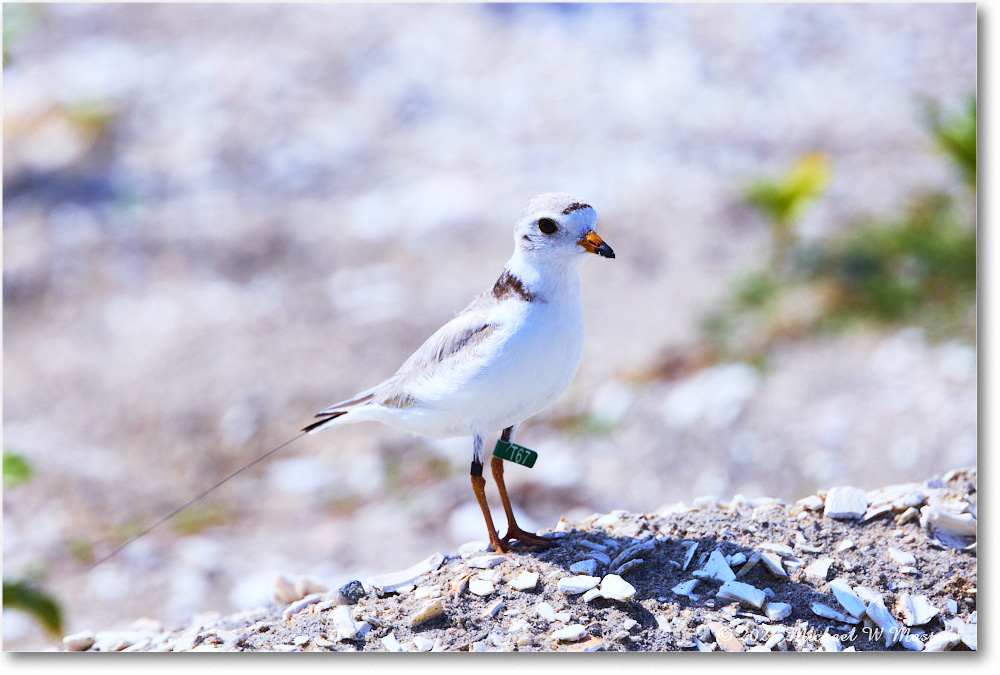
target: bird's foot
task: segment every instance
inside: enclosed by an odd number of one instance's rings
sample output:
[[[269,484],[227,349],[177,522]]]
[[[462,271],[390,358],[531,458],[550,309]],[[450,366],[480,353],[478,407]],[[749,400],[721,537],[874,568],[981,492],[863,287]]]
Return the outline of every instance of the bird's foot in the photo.
[[[517,541],[523,546],[529,548],[544,548],[553,544],[554,540],[550,538],[527,532],[515,526],[516,527],[509,527],[507,533],[500,542],[510,548],[510,541]]]

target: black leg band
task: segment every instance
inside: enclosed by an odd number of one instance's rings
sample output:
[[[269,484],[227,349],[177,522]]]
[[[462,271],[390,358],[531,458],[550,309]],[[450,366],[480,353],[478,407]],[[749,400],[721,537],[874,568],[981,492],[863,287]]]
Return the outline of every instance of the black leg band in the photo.
[[[506,427],[502,432],[501,436],[501,440],[506,442],[510,442],[510,437],[513,431],[513,427]]]
[[[472,461],[470,475],[473,477],[482,477],[483,473],[483,463],[475,459]]]

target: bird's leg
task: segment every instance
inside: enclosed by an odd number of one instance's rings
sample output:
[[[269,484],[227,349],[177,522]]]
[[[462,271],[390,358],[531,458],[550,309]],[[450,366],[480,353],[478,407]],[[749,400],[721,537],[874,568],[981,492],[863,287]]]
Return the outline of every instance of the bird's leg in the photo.
[[[506,545],[512,540],[516,540],[527,546],[534,547],[548,546],[552,542],[547,538],[524,531],[517,525],[504,481],[503,476],[504,472],[503,459],[494,456],[491,460],[491,468],[502,502],[508,524],[508,531],[501,541]],[[505,428],[501,435],[501,441],[512,442],[515,427]]]
[[[506,553],[509,548],[505,541],[501,541],[496,531],[485,495],[485,479],[483,475],[483,465],[481,458],[483,442],[481,437],[477,433],[474,437],[474,458],[471,465],[471,481],[473,490],[483,514],[488,531],[488,535],[491,547],[498,552]]]

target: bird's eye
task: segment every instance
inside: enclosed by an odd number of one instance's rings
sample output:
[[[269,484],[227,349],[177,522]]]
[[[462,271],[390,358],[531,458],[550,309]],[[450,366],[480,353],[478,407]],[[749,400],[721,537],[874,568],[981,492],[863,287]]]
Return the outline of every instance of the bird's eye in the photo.
[[[559,229],[557,224],[552,218],[542,218],[538,220],[538,227],[541,232],[547,235],[553,234]]]

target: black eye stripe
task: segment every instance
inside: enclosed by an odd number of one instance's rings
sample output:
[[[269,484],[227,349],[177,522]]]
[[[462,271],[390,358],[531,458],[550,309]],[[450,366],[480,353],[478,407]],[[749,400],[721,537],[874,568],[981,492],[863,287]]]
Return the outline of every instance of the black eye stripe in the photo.
[[[550,235],[554,233],[558,230],[558,225],[552,218],[540,218],[537,223],[540,231],[546,235]]]

